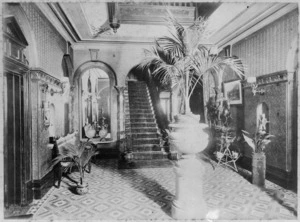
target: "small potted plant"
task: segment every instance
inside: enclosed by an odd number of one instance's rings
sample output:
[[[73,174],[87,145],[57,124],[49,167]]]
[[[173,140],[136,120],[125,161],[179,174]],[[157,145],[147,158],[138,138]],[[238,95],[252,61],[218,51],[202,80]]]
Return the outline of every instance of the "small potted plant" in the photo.
[[[270,138],[275,137],[266,132],[266,123],[269,123],[268,122],[264,116],[262,114],[258,122],[258,126],[254,135],[252,136],[247,132],[242,130],[245,141],[252,149],[253,153],[252,160],[252,183],[260,187],[264,187],[265,185],[266,163],[265,149],[267,145],[271,142]]]

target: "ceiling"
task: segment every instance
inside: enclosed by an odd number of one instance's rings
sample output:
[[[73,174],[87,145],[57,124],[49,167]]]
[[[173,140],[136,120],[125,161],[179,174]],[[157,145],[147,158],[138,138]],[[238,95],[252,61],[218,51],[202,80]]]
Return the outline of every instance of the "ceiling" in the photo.
[[[229,2],[225,3],[217,2],[200,2],[196,3],[184,2],[170,2],[166,3],[158,2],[118,2],[116,10],[116,14],[120,22],[120,26],[115,34],[109,27],[109,16],[107,3],[103,2],[59,3],[40,3],[39,5],[44,4],[41,8],[44,12],[48,10],[58,19],[74,43],[99,42],[153,42],[154,38],[167,34],[167,30],[165,21],[166,9],[169,9],[179,22],[185,26],[191,24],[196,17],[200,16],[209,18],[209,28],[213,31],[206,43],[217,44],[221,44],[234,33],[243,32],[267,17],[290,4],[270,2],[262,3],[240,2]],[[93,27],[97,29],[106,29],[108,30],[96,36]]]

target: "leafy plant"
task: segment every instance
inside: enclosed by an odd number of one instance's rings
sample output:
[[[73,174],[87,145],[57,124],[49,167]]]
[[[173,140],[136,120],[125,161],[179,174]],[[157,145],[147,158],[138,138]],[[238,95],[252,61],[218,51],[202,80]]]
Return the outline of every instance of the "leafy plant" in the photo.
[[[214,127],[217,132],[219,132],[220,136],[216,138],[220,147],[220,148],[219,152],[220,150],[222,153],[223,149],[227,148],[234,142],[236,138],[233,134],[232,132],[232,128],[222,125],[224,126],[216,126]]]
[[[265,125],[267,122],[263,120],[265,119],[260,119],[259,122],[258,126],[255,133],[254,133],[252,137],[251,136],[247,131],[242,130],[243,136],[245,140],[246,143],[252,148],[253,152],[258,153],[263,153],[266,147],[271,141],[270,139],[276,136],[270,134],[266,132],[266,128]]]
[[[182,103],[185,104],[185,111],[180,113],[188,112],[189,108],[189,100],[197,84],[201,84],[201,80],[204,75],[212,75],[210,74],[222,75],[225,68],[232,70],[240,77],[243,75],[243,67],[240,59],[229,57],[222,57],[216,54],[213,54],[201,41],[205,39],[209,34],[208,26],[208,21],[200,16],[191,26],[186,28],[179,23],[177,21],[169,11],[166,19],[168,23],[169,32],[169,36],[164,36],[155,40],[153,48],[150,50],[145,49],[145,57],[139,65],[140,68],[152,70],[152,74],[158,79],[162,85],[167,85],[171,88],[178,90],[181,97],[181,107],[183,107]]]
[[[52,166],[54,166],[59,163],[62,162],[69,163],[65,165],[64,166],[64,170],[65,172],[72,169],[75,166],[77,166],[79,170],[80,176],[80,184],[82,184],[84,176],[84,172],[89,162],[92,157],[93,156],[99,153],[96,149],[91,142],[82,142],[80,143],[75,145],[70,143],[66,143],[66,144],[62,146],[57,157],[53,159]]]

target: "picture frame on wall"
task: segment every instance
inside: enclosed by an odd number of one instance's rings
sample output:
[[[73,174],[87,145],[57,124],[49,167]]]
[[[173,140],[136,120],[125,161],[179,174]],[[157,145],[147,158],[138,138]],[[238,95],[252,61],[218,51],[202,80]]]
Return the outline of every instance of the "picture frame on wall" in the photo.
[[[242,90],[241,81],[239,80],[234,80],[236,81],[232,81],[224,83],[223,82],[224,94],[225,98],[229,100],[230,104],[242,104]]]

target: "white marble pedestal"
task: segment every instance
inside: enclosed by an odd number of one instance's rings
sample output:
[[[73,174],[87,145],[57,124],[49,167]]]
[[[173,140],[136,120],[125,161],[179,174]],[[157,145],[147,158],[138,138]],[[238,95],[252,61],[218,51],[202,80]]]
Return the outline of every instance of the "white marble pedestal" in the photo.
[[[179,152],[182,153],[182,157],[176,164],[174,168],[176,175],[176,196],[174,201],[173,201],[171,214],[174,219],[186,220],[187,219],[205,219],[207,212],[207,207],[203,195],[203,177],[205,169],[200,160],[196,158],[196,153],[197,153],[205,149],[209,141],[209,136],[207,131],[208,127],[206,124],[199,124],[193,116],[181,116],[176,123],[170,125],[171,131],[169,134],[169,141],[171,146]],[[200,119],[197,116],[196,119]]]

